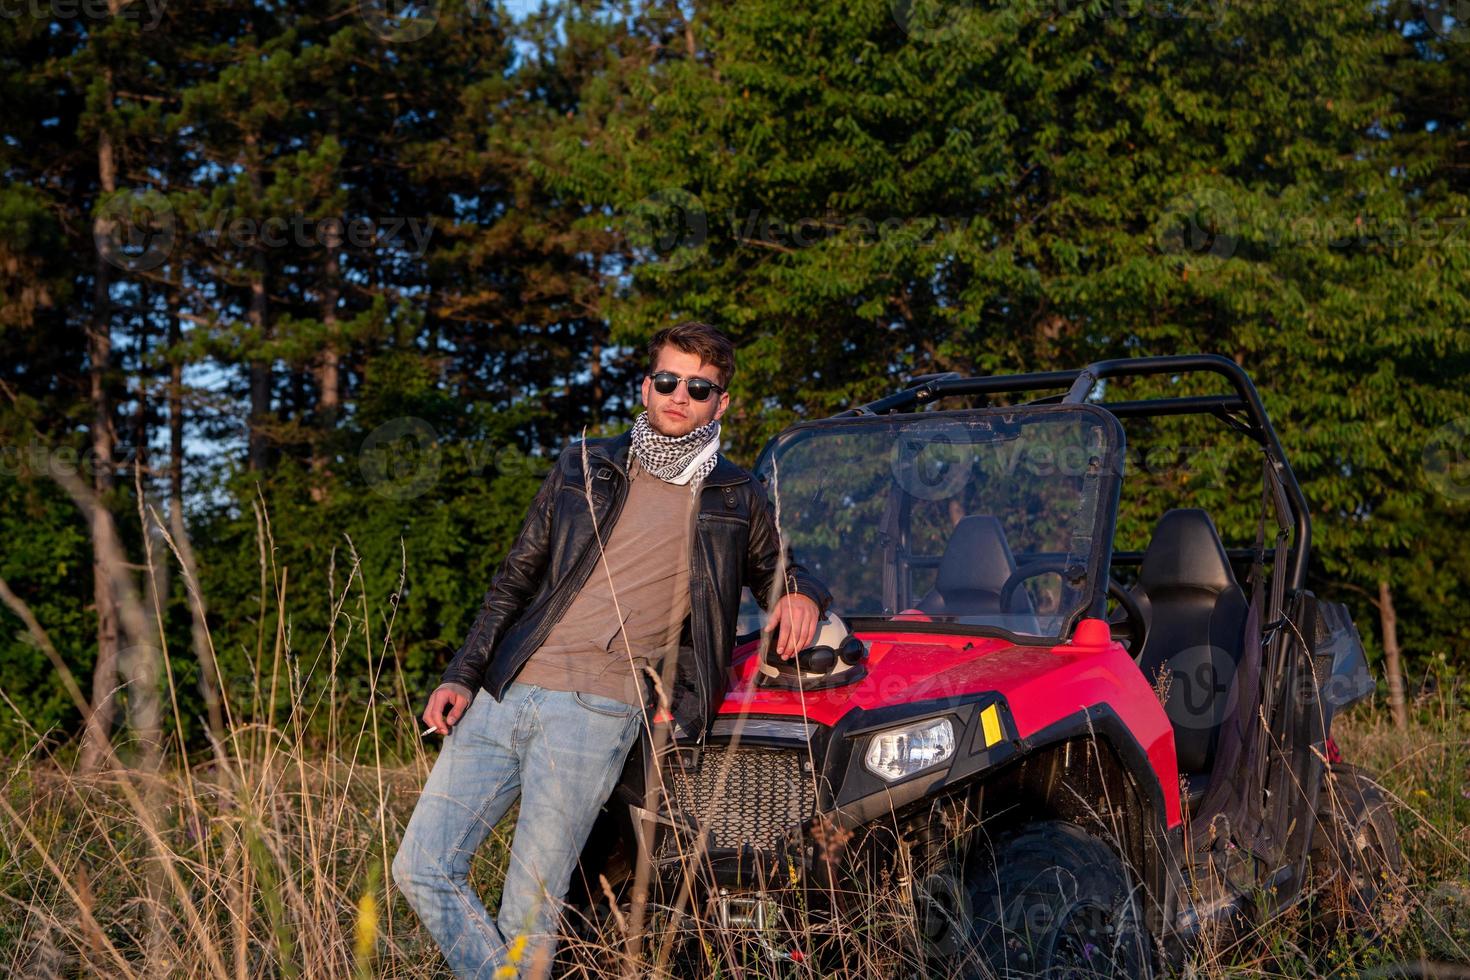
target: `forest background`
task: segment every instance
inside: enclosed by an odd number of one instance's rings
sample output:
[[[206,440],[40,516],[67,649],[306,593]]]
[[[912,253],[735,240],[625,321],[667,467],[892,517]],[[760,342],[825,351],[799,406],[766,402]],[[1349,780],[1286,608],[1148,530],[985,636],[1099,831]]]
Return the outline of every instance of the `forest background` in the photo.
[[[568,3],[510,10],[492,3],[310,0],[0,0],[0,696],[0,751],[94,771],[161,752],[208,759],[240,718],[300,726],[301,744],[334,750],[343,731],[370,731],[387,759],[419,752],[413,713],[461,642],[551,457],[576,437],[620,432],[636,413],[643,344],[660,325],[700,317],[729,331],[741,351],[725,430],[730,456],[745,465],[782,426],[862,404],[928,372],[994,373],[1077,367],[1096,358],[1205,351],[1233,356],[1256,380],[1315,511],[1313,590],[1352,607],[1380,679],[1379,707],[1403,724],[1433,703],[1458,705],[1470,658],[1470,17],[1466,4],[1322,0],[908,0]],[[1138,492],[1205,501],[1233,544],[1251,541],[1260,499],[1218,478],[1238,462],[1182,429],[1133,461]]]
[[[1397,643],[1410,692],[1470,669],[1470,138],[1470,27],[1449,8],[1338,3],[1160,2],[570,4],[527,13],[464,3],[387,4],[7,0],[0,35],[0,574],[95,700],[126,701],[128,650],[160,641],[128,634],[101,556],[111,546],[132,566],[144,562],[144,527],[165,528],[197,572],[225,691],[217,691],[183,576],[134,574],[136,591],[159,591],[189,746],[224,698],[252,700],[259,637],[289,627],[293,652],[318,650],[333,614],[330,584],[350,550],[374,600],[397,595],[394,658],[419,693],[458,647],[550,457],[576,436],[620,431],[636,412],[643,343],[657,327],[690,316],[727,328],[741,348],[726,431],[730,455],[744,464],[783,425],[861,404],[927,372],[989,373],[1074,367],[1101,357],[1207,351],[1234,356],[1257,381],[1316,512],[1315,588],[1352,606],[1376,658]],[[30,724],[62,741],[80,734],[84,718],[21,616],[0,608],[0,687]],[[1134,456],[1152,480],[1213,488],[1224,533],[1248,544],[1257,503],[1207,483],[1220,466],[1204,439]],[[271,560],[308,601],[277,625],[258,599],[259,513],[271,516]],[[17,747],[26,730],[0,719],[0,744]]]

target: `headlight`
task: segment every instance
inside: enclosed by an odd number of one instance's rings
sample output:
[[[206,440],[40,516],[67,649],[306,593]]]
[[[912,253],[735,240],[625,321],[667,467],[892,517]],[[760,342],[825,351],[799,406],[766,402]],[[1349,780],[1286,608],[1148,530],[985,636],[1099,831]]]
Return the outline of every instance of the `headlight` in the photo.
[[[947,717],[925,721],[877,733],[871,737],[864,761],[867,769],[889,782],[946,762],[954,753],[954,736],[952,724]]]

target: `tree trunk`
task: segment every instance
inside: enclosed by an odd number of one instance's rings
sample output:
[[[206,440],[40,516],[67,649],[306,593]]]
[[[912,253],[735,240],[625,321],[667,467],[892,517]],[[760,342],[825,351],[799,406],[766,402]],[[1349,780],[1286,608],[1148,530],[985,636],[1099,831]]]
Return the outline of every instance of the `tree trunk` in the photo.
[[[127,689],[126,710],[128,724],[138,742],[140,767],[155,773],[162,757],[162,710],[161,687],[163,652],[154,627],[161,612],[166,613],[169,562],[160,560],[159,538],[147,518],[148,487],[149,393],[147,366],[149,351],[149,315],[138,316],[135,336],[137,387],[132,424],[132,461],[129,474],[135,487],[139,517],[148,564],[143,571],[145,594],[142,612],[147,632],[135,636],[124,621],[124,631],[129,641],[128,647],[120,652],[118,666]],[[151,289],[144,286],[144,310],[151,309]],[[125,568],[119,568],[113,574],[129,575]]]
[[[162,659],[164,655],[160,640],[151,629],[142,643],[129,635],[130,645],[120,653],[119,668],[128,692],[126,707],[128,725],[138,745],[138,767],[146,772],[158,772],[163,751],[162,679]],[[152,524],[145,523],[141,532],[149,539],[143,547],[150,566],[144,570],[144,593],[142,610],[150,627],[155,623],[158,610],[165,610],[169,587],[169,568],[161,538]],[[142,482],[138,481],[141,502],[146,503]]]
[[[108,388],[112,359],[110,328],[110,265],[99,248],[96,258],[92,314],[87,334],[90,384],[93,488],[98,504],[91,513],[91,533],[93,548],[93,592],[97,618],[97,655],[93,673],[91,701],[78,763],[83,772],[96,772],[105,758],[116,709],[117,665],[119,629],[118,612],[108,569],[103,558],[113,544],[115,532],[107,504],[113,484],[113,420]],[[111,134],[104,128],[98,135],[98,165],[100,189],[105,195],[116,192],[116,164]],[[104,72],[103,77],[110,102],[111,74]],[[104,240],[111,237],[107,229],[101,229]],[[99,221],[113,220],[103,216]]]
[[[248,317],[253,333],[253,344],[258,348],[249,361],[249,392],[248,461],[251,470],[260,473],[269,468],[267,430],[271,409],[271,363],[262,353],[268,342],[268,297],[267,282],[268,264],[262,250],[265,246],[257,240],[254,250]],[[258,208],[263,197],[257,153],[258,140],[254,133],[246,134],[246,166],[252,189],[253,204]]]
[[[184,518],[183,493],[184,445],[182,359],[177,352],[181,341],[181,326],[176,314],[176,296],[171,296],[169,337],[170,357],[170,378],[168,396],[170,447],[168,504],[170,532],[178,551],[187,582],[198,583],[197,566]],[[190,588],[192,600],[189,604],[192,626],[192,645],[200,667],[199,687],[205,706],[211,734],[217,743],[224,738],[224,726],[217,682],[217,668],[207,629],[205,601],[203,595]]]
[[[1380,620],[1389,694],[1389,703],[1394,724],[1400,729],[1407,729],[1406,692],[1398,636],[1396,615],[1389,582],[1385,577],[1378,582]]]
[[[248,458],[250,469],[263,473],[268,467],[266,428],[271,408],[271,374],[269,361],[257,355],[249,360],[249,409]],[[264,345],[266,338],[267,298],[265,277],[266,271],[264,257],[258,254],[254,262],[256,275],[252,278],[249,311],[249,321],[254,329],[254,343]]]
[[[331,225],[324,247],[325,251],[321,315],[326,341],[316,364],[317,406],[310,465],[313,475],[310,494],[314,502],[326,500],[330,436],[336,426],[340,407],[340,359],[337,334],[337,306],[340,298],[339,263],[340,235],[336,233],[336,225]]]

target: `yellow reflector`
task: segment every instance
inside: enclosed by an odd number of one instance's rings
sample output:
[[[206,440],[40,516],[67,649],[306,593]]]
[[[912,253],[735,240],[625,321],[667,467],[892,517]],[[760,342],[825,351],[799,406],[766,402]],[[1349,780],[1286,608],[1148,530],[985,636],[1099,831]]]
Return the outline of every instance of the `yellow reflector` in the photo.
[[[982,711],[981,718],[986,748],[992,747],[1003,739],[1003,731],[997,706],[993,703]]]

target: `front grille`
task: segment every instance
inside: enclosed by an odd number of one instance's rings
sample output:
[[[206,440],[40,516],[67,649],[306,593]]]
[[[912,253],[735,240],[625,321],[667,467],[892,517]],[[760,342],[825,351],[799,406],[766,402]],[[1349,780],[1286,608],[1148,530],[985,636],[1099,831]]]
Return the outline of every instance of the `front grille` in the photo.
[[[671,795],[675,823],[705,833],[709,850],[740,850],[747,846],[757,851],[776,851],[789,830],[802,824],[815,813],[815,788],[807,751],[803,750],[710,746],[702,753],[697,764],[680,764],[671,757],[666,763],[665,779]],[[658,856],[671,857],[681,845],[675,834],[665,834]],[[685,846],[694,842],[686,837]]]

